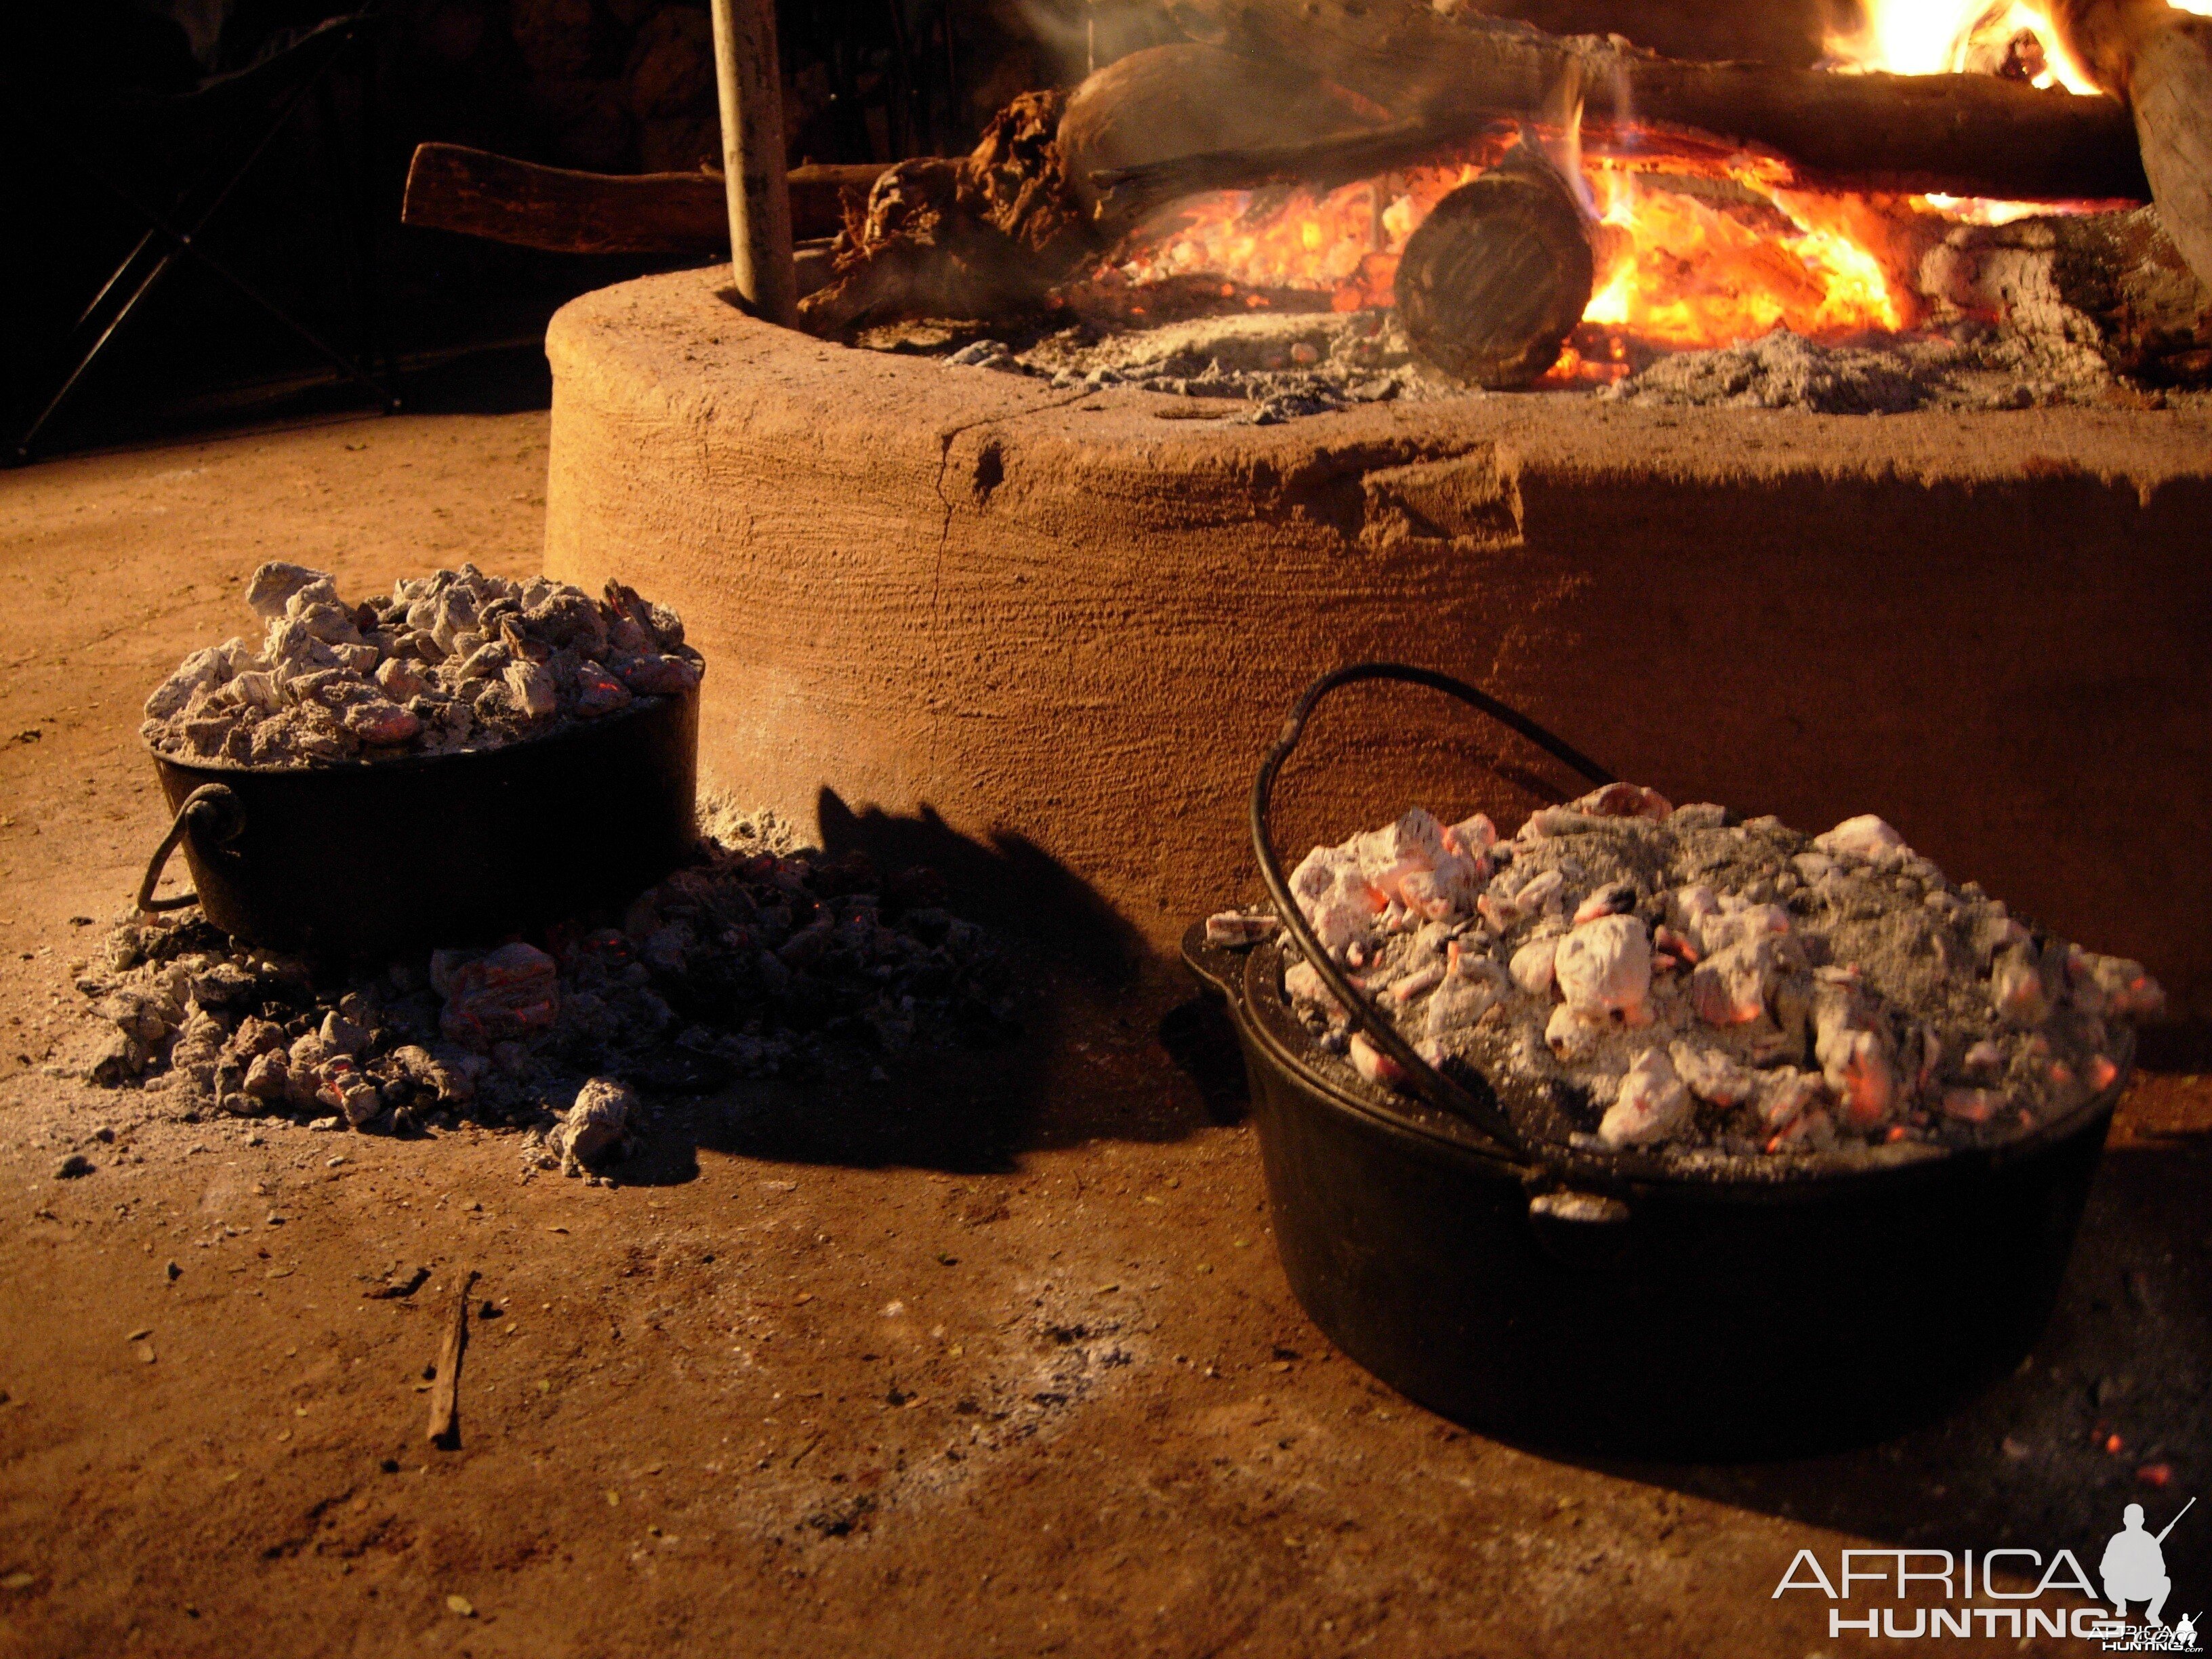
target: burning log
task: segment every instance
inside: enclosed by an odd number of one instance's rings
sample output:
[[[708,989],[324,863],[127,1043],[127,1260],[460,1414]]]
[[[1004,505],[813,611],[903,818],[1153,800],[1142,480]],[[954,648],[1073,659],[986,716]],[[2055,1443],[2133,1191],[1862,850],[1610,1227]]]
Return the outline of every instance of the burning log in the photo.
[[[1826,0],[1485,0],[1482,9],[1490,15],[1523,21],[1556,35],[1623,33],[1655,52],[1677,58],[1784,63],[1808,68],[1822,56],[1826,38],[1836,24],[1836,8]]]
[[[1398,268],[1394,302],[1417,353],[1455,378],[1491,389],[1526,387],[1551,368],[1592,298],[1595,267],[1586,216],[1569,185],[1553,164],[1524,142],[1495,168],[1445,196],[1408,241]]]
[[[1383,105],[1433,150],[1463,140],[1497,118],[1532,116],[1571,59],[1582,64],[1589,124],[1598,137],[1629,127],[1760,150],[1782,161],[1797,184],[1836,189],[2048,200],[2147,199],[2150,192],[2126,109],[2114,101],[2039,90],[1996,76],[1842,75],[1765,64],[1671,61],[1612,39],[1555,37],[1462,10],[1444,13],[1412,0],[1188,0],[1188,11],[1209,22],[1209,37],[1230,49],[1322,75]]]
[[[2212,283],[2212,20],[2185,13],[2158,0],[2058,0],[2053,15],[2063,40],[2100,87],[2129,102],[2140,145],[2141,161],[2167,231],[2198,276]]]

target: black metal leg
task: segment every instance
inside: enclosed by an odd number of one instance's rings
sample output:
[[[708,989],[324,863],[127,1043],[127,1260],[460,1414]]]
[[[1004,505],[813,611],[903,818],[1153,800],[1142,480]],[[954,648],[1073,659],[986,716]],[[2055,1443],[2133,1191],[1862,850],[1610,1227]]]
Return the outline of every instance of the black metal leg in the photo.
[[[37,416],[19,436],[13,452],[13,461],[18,465],[29,459],[32,447],[45,427],[118,329],[169,268],[174,258],[173,251],[161,255],[117,312],[78,357]]]
[[[18,463],[27,460],[38,438],[108,343],[182,254],[189,255],[255,306],[290,331],[345,377],[371,390],[387,410],[398,407],[392,389],[200,246],[196,239],[234,193],[308,96],[318,91],[343,56],[362,39],[363,30],[357,26],[331,43],[326,53],[282,100],[252,146],[211,197],[181,230],[88,158],[58,144],[52,146],[82,173],[138,216],[149,227],[131,254],[106,281],[70,332],[74,338],[94,319],[138,261],[157,240],[169,245],[75,361],[47,401],[16,441],[10,459]],[[197,180],[186,187],[186,199],[199,189]]]

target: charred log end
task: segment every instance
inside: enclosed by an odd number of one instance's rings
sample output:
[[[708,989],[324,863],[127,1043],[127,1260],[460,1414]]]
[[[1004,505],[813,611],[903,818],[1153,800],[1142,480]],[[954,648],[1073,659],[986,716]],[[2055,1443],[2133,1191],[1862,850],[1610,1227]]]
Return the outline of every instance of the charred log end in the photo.
[[[1595,261],[1585,216],[1557,170],[1533,153],[1517,149],[1504,164],[1447,195],[1408,241],[1398,269],[1395,294],[1396,310],[1416,352],[1425,361],[1459,380],[1496,391],[1527,387],[1550,368],[1589,303],[1594,290]]]

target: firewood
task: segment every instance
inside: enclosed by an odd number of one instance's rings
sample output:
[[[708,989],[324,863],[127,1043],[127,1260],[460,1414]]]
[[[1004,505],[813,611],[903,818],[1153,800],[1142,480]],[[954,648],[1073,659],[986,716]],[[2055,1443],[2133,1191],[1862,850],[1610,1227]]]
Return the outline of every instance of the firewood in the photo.
[[[1101,229],[1109,237],[1120,234],[1167,203],[1203,192],[1296,181],[1325,190],[1425,161],[1496,125],[1489,116],[1462,121],[1412,120],[1326,137],[1166,157],[1152,162],[1091,172],[1085,181],[1096,202]]]
[[[2098,85],[2128,101],[2153,198],[2172,240],[2199,277],[2212,283],[2212,20],[2181,11],[2159,0],[2058,0],[2052,16],[2063,40]]]
[[[1433,129],[1441,144],[1456,141],[1490,118],[1533,114],[1570,56],[1583,64],[1590,137],[1601,143],[1616,128],[1700,135],[1775,157],[1800,184],[1841,190],[1923,192],[2036,200],[2147,200],[2149,191],[2126,109],[2111,99],[2043,91],[1993,76],[1843,75],[1763,64],[1674,62],[1608,39],[1556,37],[1455,8],[1449,15],[1421,0],[1185,0],[1184,7],[1217,45],[1317,74],[1374,100],[1401,120]]]
[[[712,172],[614,176],[544,167],[459,145],[434,143],[419,145],[410,164],[401,216],[406,225],[447,230],[556,252],[599,254],[723,253],[730,246],[726,193],[721,174]],[[887,168],[878,163],[798,167],[788,174],[794,234],[802,240],[835,235],[842,224],[842,198],[848,191],[864,194]]]
[[[1524,388],[1549,369],[1591,300],[1595,266],[1585,217],[1571,186],[1553,164],[1524,142],[1497,167],[1447,194],[1409,239],[1396,273],[1394,304],[1418,355],[1458,380],[1494,390]]]
[[[453,1301],[450,1316],[435,1364],[435,1377],[431,1395],[427,1437],[433,1443],[449,1447],[458,1442],[458,1383],[462,1356],[466,1346],[468,1301],[478,1273],[471,1270],[462,1274]]]
[[[1024,94],[993,119],[975,151],[956,161],[933,158],[901,162],[879,179],[862,214],[841,239],[830,281],[799,305],[801,325],[817,335],[839,336],[891,319],[1010,317],[1040,307],[1049,289],[1100,246],[1091,218],[1065,172],[1056,140],[1066,94],[1048,92]]]
[[[1838,9],[1828,0],[1484,0],[1481,9],[1491,15],[1524,21],[1553,34],[1622,34],[1646,48],[1675,58],[1746,60],[1810,67],[1822,57]]]
[[[1591,218],[1568,171],[1577,167],[1583,100],[1578,63],[1571,58],[1539,113],[1554,149],[1549,155],[1525,136],[1498,165],[1444,197],[1408,240],[1395,272],[1394,305],[1415,351],[1425,361],[1462,381],[1499,391],[1528,386],[1549,369],[1590,301],[1595,275]]]
[[[1918,259],[1916,284],[1936,314],[1963,313],[2003,323],[2016,335],[2089,346],[2116,372],[2153,385],[2200,384],[2212,370],[2212,289],[2196,276],[2153,209],[2125,212],[2028,217],[2002,225],[1951,224]]]

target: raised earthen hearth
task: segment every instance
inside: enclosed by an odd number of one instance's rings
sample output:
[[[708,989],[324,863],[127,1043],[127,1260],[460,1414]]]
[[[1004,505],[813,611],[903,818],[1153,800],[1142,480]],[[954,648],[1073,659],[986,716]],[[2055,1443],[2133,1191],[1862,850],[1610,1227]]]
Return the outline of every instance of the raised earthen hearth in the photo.
[[[2212,805],[2212,414],[2121,407],[1862,417],[1621,407],[1571,394],[1380,404],[1273,426],[1200,417],[1243,407],[1127,389],[1053,389],[1037,380],[837,346],[751,322],[727,303],[719,268],[628,283],[570,304],[548,335],[556,380],[547,571],[586,584],[617,575],[676,606],[708,659],[702,761],[716,781],[811,823],[828,793],[853,811],[927,817],[975,842],[1024,842],[1060,864],[1163,951],[1193,916],[1256,890],[1243,817],[1253,768],[1299,690],[1322,670],[1366,657],[1439,666],[1486,685],[1613,769],[1666,792],[1816,825],[1878,811],[1930,857],[2094,949],[2141,957],[2172,989],[2176,1013],[2212,1013],[2212,872],[2200,851]],[[1443,736],[1480,734],[1449,708],[1377,695],[1333,713],[1287,782],[1284,841],[1340,835],[1396,802],[1510,805]]]

